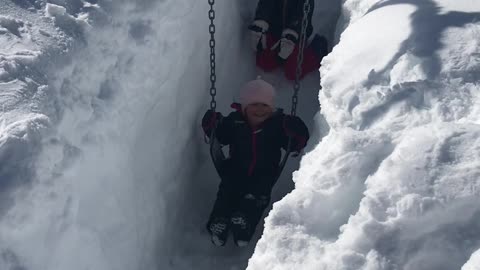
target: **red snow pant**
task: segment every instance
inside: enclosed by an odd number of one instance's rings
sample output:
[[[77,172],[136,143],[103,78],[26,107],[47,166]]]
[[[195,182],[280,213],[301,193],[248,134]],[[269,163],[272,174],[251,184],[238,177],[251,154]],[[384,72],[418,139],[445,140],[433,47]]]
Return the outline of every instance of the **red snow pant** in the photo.
[[[283,60],[279,59],[278,55],[278,51],[279,47],[273,50],[270,49],[280,40],[267,32],[266,36],[267,44],[267,49],[260,51],[258,51],[256,57],[256,65],[264,70],[264,71],[268,72],[272,71],[278,67],[282,65]],[[317,56],[314,50],[309,46],[304,49],[302,68],[302,72],[299,79],[301,79],[307,74],[320,68],[321,57]],[[293,50],[292,54],[283,62],[285,75],[288,80],[295,80],[297,66],[298,48],[298,43]]]

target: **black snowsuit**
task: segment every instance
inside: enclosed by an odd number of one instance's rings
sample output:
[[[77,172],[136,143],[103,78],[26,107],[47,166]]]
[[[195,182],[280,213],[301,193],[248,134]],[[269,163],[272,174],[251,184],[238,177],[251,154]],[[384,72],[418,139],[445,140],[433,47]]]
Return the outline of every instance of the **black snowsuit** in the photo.
[[[207,224],[207,229],[216,218],[229,219],[234,214],[239,213],[246,218],[249,229],[249,238],[253,235],[256,226],[260,220],[264,210],[269,204],[271,191],[277,179],[279,171],[279,164],[281,157],[281,148],[287,149],[288,145],[288,134],[293,135],[292,149],[301,150],[305,145],[309,137],[308,129],[302,121],[298,119],[300,124],[295,126],[295,130],[289,130],[285,127],[284,120],[286,115],[280,110],[276,112],[257,129],[252,131],[241,111],[239,104],[232,104],[232,107],[236,107],[237,111],[231,113],[219,122],[216,129],[216,137],[222,145],[230,145],[230,158],[223,162],[220,171],[221,181],[214,206]]]
[[[291,29],[295,31],[300,35],[304,13],[303,9],[305,1],[309,1],[310,7],[310,11],[307,17],[307,22],[306,37],[309,37],[312,33],[313,29],[312,22],[312,18],[314,7],[314,0],[259,0],[255,15],[255,20],[263,20],[269,23],[269,27],[268,31],[275,37],[279,38],[281,35],[283,30],[287,29]]]

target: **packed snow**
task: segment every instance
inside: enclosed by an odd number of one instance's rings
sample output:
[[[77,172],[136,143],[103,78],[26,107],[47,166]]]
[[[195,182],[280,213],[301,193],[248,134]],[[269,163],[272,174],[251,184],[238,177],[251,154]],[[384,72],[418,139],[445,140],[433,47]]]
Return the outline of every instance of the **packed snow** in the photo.
[[[200,119],[209,105],[209,64],[208,1],[174,0],[48,0],[3,0],[0,9],[0,270],[160,269],[331,269],[480,270],[480,39],[480,2],[473,0],[336,0],[316,1],[314,21],[315,31],[328,37],[333,51],[324,59],[319,73],[312,73],[302,81],[298,114],[306,121],[313,135],[303,157],[290,160],[272,195],[273,204],[248,247],[238,248],[231,243],[222,248],[213,246],[204,228],[219,182],[200,128]],[[267,74],[256,69],[246,30],[257,1],[215,1],[217,98],[218,110],[226,114],[241,85],[260,74],[277,88],[279,106],[289,111],[293,84],[284,79],[280,70]]]
[[[480,3],[471,1],[410,1],[346,1],[343,7],[350,18],[340,18],[338,27],[341,31],[339,42],[330,55],[324,59],[321,71],[323,89],[319,95],[323,113],[331,130],[316,148],[305,155],[299,171],[294,174],[295,189],[274,207],[267,218],[265,231],[249,264],[249,269],[459,269],[468,261],[471,268],[476,257],[469,258],[480,246],[480,206],[478,202],[480,191],[480,136],[478,107],[480,100],[479,84],[480,66],[478,32],[480,28]]]

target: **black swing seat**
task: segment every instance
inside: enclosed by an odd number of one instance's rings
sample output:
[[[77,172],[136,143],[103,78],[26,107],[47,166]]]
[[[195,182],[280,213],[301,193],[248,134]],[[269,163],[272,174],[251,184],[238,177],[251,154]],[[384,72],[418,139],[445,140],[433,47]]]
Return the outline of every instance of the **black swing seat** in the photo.
[[[215,136],[213,136],[212,140],[210,143],[210,154],[215,167],[219,176],[221,176],[221,172],[222,164],[224,161],[228,159],[223,150],[223,145],[217,140]],[[275,182],[277,181],[281,174],[285,166],[288,159],[288,158],[292,153],[290,149],[290,143],[288,147],[289,148],[283,155],[283,156],[279,164],[279,169],[278,174],[275,180]],[[293,153],[293,156],[295,157],[299,154]]]
[[[220,175],[220,169],[222,164],[227,158],[224,153],[222,147],[223,149],[223,145],[214,137],[210,143],[210,154],[215,167],[219,175]]]

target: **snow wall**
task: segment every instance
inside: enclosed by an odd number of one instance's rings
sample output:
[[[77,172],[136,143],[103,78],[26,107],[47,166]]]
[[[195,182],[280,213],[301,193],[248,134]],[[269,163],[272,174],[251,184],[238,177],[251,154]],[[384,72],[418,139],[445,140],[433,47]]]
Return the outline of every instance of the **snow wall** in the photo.
[[[12,97],[2,117],[2,210],[0,236],[0,269],[168,269],[172,259],[181,249],[176,242],[182,237],[186,214],[200,215],[199,210],[186,208],[206,196],[213,197],[216,186],[210,187],[211,193],[193,189],[193,184],[204,181],[194,173],[200,161],[208,160],[199,124],[201,113],[207,108],[209,83],[207,2],[192,1],[71,1],[9,1],[2,4],[2,28],[13,45],[3,58],[2,89],[9,89]],[[216,3],[217,41],[217,68],[217,89],[224,89],[217,95],[217,101],[227,109],[232,94],[247,78],[248,58],[240,48],[244,46],[244,16],[250,16],[255,5],[240,5],[239,1],[225,2]],[[192,269],[186,258],[179,258],[187,263],[186,269]],[[204,223],[197,224],[198,235]]]
[[[322,89],[320,96],[322,111],[330,127],[330,132],[315,149],[306,154],[302,160],[300,170],[294,174],[295,190],[275,205],[266,220],[265,232],[258,244],[247,269],[454,269],[478,269],[478,250],[480,246],[480,207],[478,203],[480,192],[480,133],[479,124],[480,80],[479,41],[475,37],[480,29],[480,4],[473,1],[414,1],[404,0],[380,1],[346,0],[343,5],[343,16],[339,21],[337,30],[339,41],[331,53],[324,60],[321,67]]]

